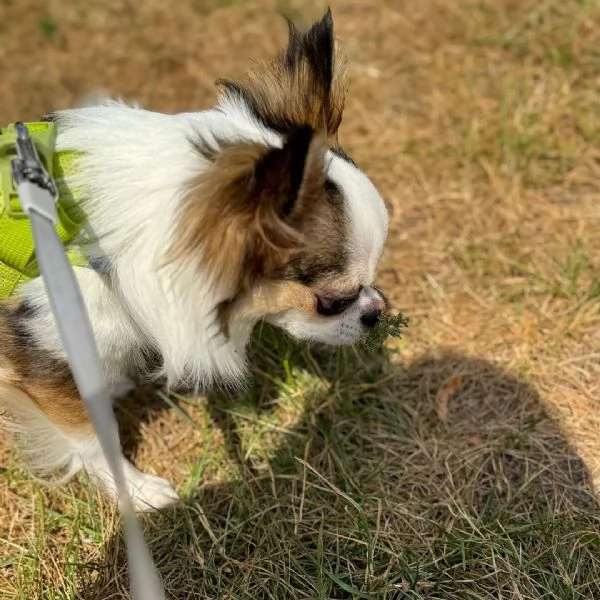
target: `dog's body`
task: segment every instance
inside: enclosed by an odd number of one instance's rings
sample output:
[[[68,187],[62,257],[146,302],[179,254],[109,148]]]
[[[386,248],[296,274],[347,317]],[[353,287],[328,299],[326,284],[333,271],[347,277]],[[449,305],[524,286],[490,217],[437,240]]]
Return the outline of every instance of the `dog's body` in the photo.
[[[162,376],[171,384],[202,388],[218,380],[234,386],[246,377],[245,348],[255,322],[266,319],[300,338],[335,344],[353,343],[374,324],[384,308],[383,296],[371,286],[387,232],[387,215],[383,202],[368,177],[342,153],[336,141],[345,97],[345,75],[342,55],[334,46],[330,12],[302,36],[291,26],[289,47],[276,61],[247,76],[241,83],[222,82],[226,89],[215,109],[168,116],[112,102],[52,114],[58,128],[57,150],[80,152],[76,171],[65,183],[82,191],[82,206],[93,241],[84,248],[89,260],[104,267],[75,269],[87,304],[108,381],[118,396],[127,377],[134,375]],[[43,473],[61,470],[66,478],[83,468],[111,492],[114,484],[70,374],[40,278],[23,285],[15,296],[0,304],[0,407],[9,411],[34,467]],[[142,473],[124,459],[128,481],[139,508],[165,506],[178,497],[168,481]]]

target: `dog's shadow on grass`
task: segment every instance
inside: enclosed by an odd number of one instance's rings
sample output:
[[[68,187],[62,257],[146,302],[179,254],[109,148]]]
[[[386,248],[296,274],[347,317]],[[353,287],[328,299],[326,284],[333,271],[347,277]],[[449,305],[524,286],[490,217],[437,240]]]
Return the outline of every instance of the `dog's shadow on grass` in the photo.
[[[560,522],[561,514],[572,521],[574,514],[583,514],[593,503],[583,466],[546,415],[533,387],[485,360],[443,351],[406,362],[385,349],[307,349],[268,331],[252,357],[256,383],[243,398],[213,393],[207,403],[214,422],[222,429],[229,454],[239,461],[238,477],[221,483],[201,484],[183,506],[144,516],[146,536],[170,598],[418,598],[424,590],[443,589],[472,568],[486,576],[485,564],[491,569],[499,538],[512,540],[522,554],[543,535],[548,522]],[[123,597],[128,584],[122,535],[116,534],[107,542],[95,582],[80,591],[85,600]],[[259,443],[252,427],[240,427],[236,407],[242,407],[260,423]],[[143,418],[151,419],[157,404]]]

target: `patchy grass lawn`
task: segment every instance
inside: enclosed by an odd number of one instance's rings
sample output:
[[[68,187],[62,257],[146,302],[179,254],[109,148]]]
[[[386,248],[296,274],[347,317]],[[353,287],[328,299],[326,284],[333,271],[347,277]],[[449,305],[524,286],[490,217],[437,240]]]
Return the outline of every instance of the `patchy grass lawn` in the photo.
[[[126,450],[142,468],[173,479],[186,499],[185,507],[146,517],[147,536],[170,598],[277,599],[593,599],[600,588],[600,515],[594,494],[600,483],[600,2],[592,0],[342,0],[332,3],[337,29],[351,58],[351,89],[340,140],[377,184],[391,211],[390,235],[378,282],[411,323],[403,338],[377,350],[363,348],[339,350],[300,347],[266,329],[254,347],[255,381],[247,395],[229,398],[219,393],[193,400],[144,389],[119,406]],[[172,111],[206,107],[214,98],[213,79],[241,72],[252,58],[270,57],[285,41],[285,29],[276,12],[283,10],[305,23],[321,15],[323,2],[183,0],[175,5],[164,2],[0,0],[1,121],[5,122],[68,106],[99,89],[140,101],[149,108]],[[127,598],[124,550],[114,510],[81,479],[56,490],[40,487],[21,470],[7,443],[0,446],[0,596],[4,599]]]

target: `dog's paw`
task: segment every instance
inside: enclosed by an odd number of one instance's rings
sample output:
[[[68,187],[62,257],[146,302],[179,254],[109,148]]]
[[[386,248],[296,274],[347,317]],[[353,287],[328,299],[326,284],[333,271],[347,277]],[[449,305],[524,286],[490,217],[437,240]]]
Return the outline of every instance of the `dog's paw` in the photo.
[[[130,463],[125,463],[125,475],[132,502],[135,510],[139,512],[144,512],[167,507],[176,504],[180,499],[178,494],[170,482],[160,477],[153,475],[144,473],[140,471]]]
[[[179,501],[179,497],[173,486],[167,480],[157,476],[144,473],[138,469],[122,456],[122,462],[126,485],[134,508],[138,512],[152,511],[174,505]],[[112,475],[102,454],[98,453],[90,460],[86,461],[84,467],[89,476],[98,484],[113,498],[117,498],[116,486]]]

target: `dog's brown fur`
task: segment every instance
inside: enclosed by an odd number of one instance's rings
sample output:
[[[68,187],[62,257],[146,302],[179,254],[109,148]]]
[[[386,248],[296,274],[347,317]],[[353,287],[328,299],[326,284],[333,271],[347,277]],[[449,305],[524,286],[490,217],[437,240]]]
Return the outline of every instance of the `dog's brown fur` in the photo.
[[[324,145],[321,139],[304,130],[294,134],[280,150],[257,144],[240,144],[223,149],[206,172],[201,175],[185,202],[180,217],[177,240],[172,253],[176,259],[191,262],[200,260],[208,266],[228,293],[234,296],[242,289],[248,289],[257,278],[270,278],[308,242],[302,226],[306,215],[317,209],[325,192],[325,180]],[[297,180],[290,176],[292,169],[296,171]]]
[[[1,377],[4,388],[2,395],[3,405],[10,400],[9,391],[26,394],[40,411],[41,411],[54,423],[65,430],[74,432],[91,431],[91,427],[85,407],[81,401],[67,363],[56,359],[47,352],[32,345],[26,334],[19,329],[23,326],[23,306],[18,298],[13,298],[0,305],[0,340],[2,340],[2,362]],[[11,412],[20,411],[14,400],[10,402],[12,408]]]

